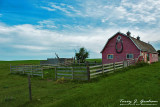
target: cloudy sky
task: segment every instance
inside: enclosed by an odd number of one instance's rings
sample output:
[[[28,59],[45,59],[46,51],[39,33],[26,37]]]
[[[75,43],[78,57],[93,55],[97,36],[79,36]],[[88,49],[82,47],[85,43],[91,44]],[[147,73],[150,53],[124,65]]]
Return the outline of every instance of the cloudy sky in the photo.
[[[55,52],[61,57],[74,57],[75,50],[81,47],[85,47],[90,53],[90,58],[101,58],[100,52],[108,39],[110,37],[120,30],[123,33],[125,33],[129,30],[134,38],[135,37],[140,36],[142,41],[149,42],[156,48],[156,50],[160,49],[160,0],[97,0],[99,1],[91,0],[0,0],[0,60],[14,60],[37,59],[44,59],[48,58],[55,57]]]

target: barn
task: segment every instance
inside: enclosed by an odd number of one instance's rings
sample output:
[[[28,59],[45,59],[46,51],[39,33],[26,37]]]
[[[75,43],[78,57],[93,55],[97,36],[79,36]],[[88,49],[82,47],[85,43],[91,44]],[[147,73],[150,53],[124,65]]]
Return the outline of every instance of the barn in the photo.
[[[130,32],[129,31],[125,34],[120,32],[118,32],[115,34],[110,38],[109,38],[101,52],[102,54],[102,62],[103,64],[117,62],[127,60],[133,59],[140,60],[138,59],[145,60],[143,61],[150,63],[159,61],[158,60],[158,54],[157,52],[151,44],[141,41],[139,36],[136,38],[132,37]]]

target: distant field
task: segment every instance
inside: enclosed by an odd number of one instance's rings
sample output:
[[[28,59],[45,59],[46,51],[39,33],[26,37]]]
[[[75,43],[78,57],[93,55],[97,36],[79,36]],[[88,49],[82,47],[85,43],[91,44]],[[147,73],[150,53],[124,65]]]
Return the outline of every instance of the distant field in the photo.
[[[102,59],[100,58],[96,58],[98,59],[87,59],[86,61],[93,62],[97,61],[95,62],[100,63],[102,62]]]
[[[9,69],[9,64],[17,65],[18,64],[39,64],[39,61],[33,60],[29,61],[0,61],[0,107],[36,107],[34,106],[41,107],[64,107],[62,106],[69,107],[120,107],[120,99],[133,100],[137,99],[139,101],[143,99],[146,100],[152,99],[151,100],[159,101],[157,107],[160,107],[160,95],[159,97],[160,89],[160,62],[147,66],[137,68],[133,67],[129,69],[121,70],[121,72],[117,72],[113,74],[109,74],[104,76],[102,76],[95,80],[91,80],[91,82],[69,81],[60,84],[48,79],[43,79],[36,77],[31,78],[32,86],[32,91],[33,101],[29,102],[28,89],[28,85],[27,76],[21,75],[16,75],[10,74]],[[94,59],[90,59],[87,61],[95,61]],[[101,61],[101,59],[96,59],[96,61]]]

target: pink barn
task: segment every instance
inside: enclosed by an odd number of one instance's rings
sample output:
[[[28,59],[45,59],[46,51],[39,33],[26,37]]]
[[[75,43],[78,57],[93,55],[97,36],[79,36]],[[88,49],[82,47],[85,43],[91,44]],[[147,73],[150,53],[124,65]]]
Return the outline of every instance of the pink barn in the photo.
[[[139,35],[137,38],[131,37],[129,30],[126,35],[120,32],[118,32],[110,38],[108,40],[101,52],[102,54],[102,62],[103,64],[108,63],[118,62],[121,61],[133,59],[142,59],[146,62],[150,63],[158,61],[158,54],[151,44],[146,43],[142,41],[141,42]]]

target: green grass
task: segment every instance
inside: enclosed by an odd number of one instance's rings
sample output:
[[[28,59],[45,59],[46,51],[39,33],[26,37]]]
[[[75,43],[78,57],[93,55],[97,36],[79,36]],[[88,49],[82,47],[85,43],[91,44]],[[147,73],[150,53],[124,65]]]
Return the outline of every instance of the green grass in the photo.
[[[64,83],[57,83],[53,81],[47,79],[43,79],[36,77],[31,78],[32,92],[33,101],[29,102],[28,89],[28,85],[27,76],[23,75],[14,75],[9,73],[9,64],[17,65],[18,64],[28,64],[26,63],[35,64],[39,64],[39,61],[0,61],[0,107],[36,107],[34,106],[41,107],[64,107],[62,106],[69,107],[119,107],[120,99],[132,100],[136,99],[139,101],[143,99],[148,101],[149,99],[159,101],[157,107],[160,106],[160,95],[159,97],[160,89],[160,62],[147,66],[135,68],[136,67],[132,67],[122,70],[116,72],[111,74],[107,74],[96,79],[89,81],[91,82],[69,81],[64,81]]]
[[[95,62],[97,63],[101,63],[102,61],[102,59],[100,58],[96,58],[98,59],[86,59],[86,61],[93,62],[97,61]]]

